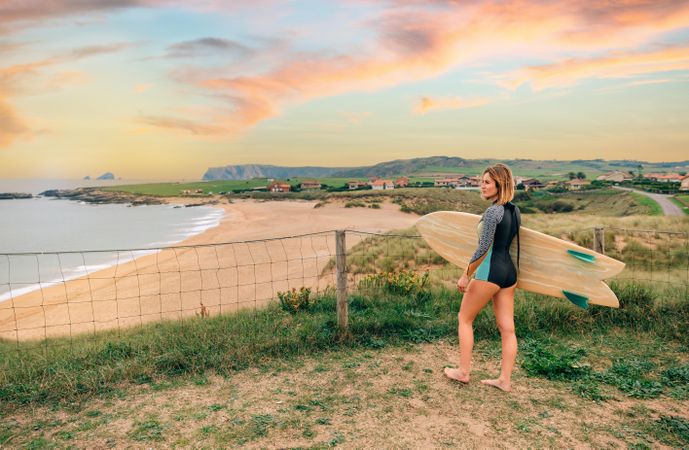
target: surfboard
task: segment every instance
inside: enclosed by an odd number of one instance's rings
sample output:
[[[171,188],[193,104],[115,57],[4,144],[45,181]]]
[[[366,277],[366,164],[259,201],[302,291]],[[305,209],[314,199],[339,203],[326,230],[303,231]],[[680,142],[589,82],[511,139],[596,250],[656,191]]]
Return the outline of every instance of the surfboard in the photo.
[[[536,293],[569,300],[579,307],[586,308],[591,304],[619,308],[619,302],[615,294],[603,280],[611,278],[620,273],[625,267],[624,263],[575,244],[521,226],[519,235],[520,251],[517,288]],[[481,216],[462,212],[438,211],[421,217],[416,223],[416,228],[431,248],[448,261],[462,268],[467,266],[477,246],[478,240],[477,227]],[[517,267],[517,239],[515,236],[510,249],[510,254]]]

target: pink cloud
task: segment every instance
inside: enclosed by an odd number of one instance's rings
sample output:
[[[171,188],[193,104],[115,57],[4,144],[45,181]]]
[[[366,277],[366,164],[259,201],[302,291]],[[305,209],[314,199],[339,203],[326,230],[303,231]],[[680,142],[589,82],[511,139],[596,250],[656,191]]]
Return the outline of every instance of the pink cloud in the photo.
[[[680,70],[689,70],[689,47],[668,47],[659,50],[644,52],[611,52],[604,56],[593,58],[573,58],[560,61],[550,64],[528,67],[508,75],[506,79],[505,86],[513,89],[525,83],[529,83],[535,90],[542,90],[548,88],[572,85],[583,79],[598,78],[613,78]]]
[[[622,49],[638,47],[667,32],[689,26],[689,2],[672,0],[624,0],[613,2],[526,0],[487,1],[413,0],[356,0],[360,3],[379,4],[376,15],[361,21],[361,25],[376,35],[365,48],[347,53],[324,51],[320,53],[284,52],[277,63],[259,65],[259,59],[233,64],[229,75],[217,69],[188,69],[175,72],[173,78],[222,103],[216,112],[197,122],[160,115],[150,115],[138,120],[151,126],[182,130],[195,134],[238,133],[268,118],[278,115],[286,106],[320,97],[359,91],[370,91],[437,76],[462,64],[497,61],[523,54],[556,62],[528,68],[506,75],[511,87],[530,81],[536,89],[573,83],[582,78],[619,76],[663,70],[685,70],[684,56],[659,54],[645,62],[640,54],[633,55]],[[72,16],[129,8],[182,6],[204,11],[225,12],[242,9],[242,13],[258,15],[264,13],[255,2],[247,3],[228,0],[205,0],[191,3],[180,0],[28,0],[3,4],[0,8],[0,28],[16,23],[33,23],[52,18]],[[241,44],[210,37],[180,43],[168,49],[171,54],[188,56],[213,51],[242,52]],[[421,100],[416,111],[423,114],[434,109],[469,107],[487,103],[487,99],[462,99],[447,97]],[[580,57],[562,61],[562,51],[574,54],[607,51],[607,57]],[[72,55],[77,57],[108,49],[93,47]],[[257,0],[285,7],[290,4],[282,0]],[[609,53],[616,48],[619,54]]]
[[[514,56],[515,50],[529,49],[533,56],[553,57],[564,49],[586,52],[601,49],[613,43],[634,37],[633,42],[641,41],[657,34],[689,24],[686,3],[663,0],[656,2],[629,1],[603,7],[582,1],[556,2],[535,2],[519,0],[500,2],[436,2],[429,8],[427,2],[398,0],[385,2],[389,7],[378,17],[366,23],[377,28],[378,38],[365,52],[339,55],[294,53],[290,59],[259,75],[215,76],[200,70],[187,70],[183,75],[177,74],[178,81],[192,85],[228,102],[231,110],[217,123],[222,129],[239,132],[281,112],[286,105],[303,102],[316,98],[357,91],[369,91],[436,76],[461,64],[473,61],[486,61],[504,56]],[[630,62],[617,64],[569,64],[570,78],[605,76],[628,72],[635,63]],[[544,68],[528,68],[514,84],[530,80],[540,88],[555,83],[566,81],[565,71]],[[486,104],[489,99],[423,99],[416,109],[420,114],[434,109],[471,107]],[[684,67],[683,63],[668,60],[658,70]],[[653,70],[650,63],[633,70],[644,72]],[[582,36],[591,25],[595,32]]]
[[[166,117],[152,116],[145,116],[137,119],[134,121],[140,124],[170,129],[180,131],[180,130],[192,133],[198,135],[215,135],[227,133],[227,130],[221,128],[216,126],[208,125],[186,119],[179,119]]]
[[[422,97],[417,104],[415,111],[416,114],[425,114],[432,110],[461,109],[471,108],[485,105],[495,101],[487,98],[464,98],[454,97],[440,98]]]
[[[3,99],[2,95],[0,93],[0,149],[8,146],[14,142],[18,138],[29,134],[29,129],[18,116],[13,107]]]
[[[69,85],[82,84],[89,78],[85,73],[74,71],[61,71],[53,74],[45,73],[45,70],[64,63],[106,53],[111,53],[127,48],[130,44],[110,44],[77,48],[65,53],[57,55],[41,60],[4,67],[0,67],[0,148],[10,145],[18,136],[33,134],[37,132],[27,125],[8,101],[9,98],[27,94],[34,94],[48,90],[60,89]]]

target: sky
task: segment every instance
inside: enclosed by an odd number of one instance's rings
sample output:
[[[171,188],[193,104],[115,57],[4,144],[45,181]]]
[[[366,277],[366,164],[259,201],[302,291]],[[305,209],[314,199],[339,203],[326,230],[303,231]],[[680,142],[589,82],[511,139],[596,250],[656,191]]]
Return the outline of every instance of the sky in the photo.
[[[79,178],[111,172],[124,179],[200,179],[208,167],[250,163],[295,166],[361,166],[389,160],[441,155],[478,159],[635,159],[652,162],[689,160],[689,0],[554,1],[352,0],[291,1],[287,0],[0,0],[0,178]]]

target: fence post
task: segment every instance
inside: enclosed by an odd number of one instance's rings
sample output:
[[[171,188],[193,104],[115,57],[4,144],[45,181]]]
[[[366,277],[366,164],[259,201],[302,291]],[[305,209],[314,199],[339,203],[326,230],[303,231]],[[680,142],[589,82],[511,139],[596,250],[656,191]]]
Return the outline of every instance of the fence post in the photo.
[[[338,325],[340,330],[345,331],[348,327],[348,314],[347,291],[346,255],[345,234],[345,230],[336,230],[336,259],[337,281],[337,309]]]
[[[594,230],[593,250],[598,253],[605,254],[604,241],[604,227],[595,227]]]

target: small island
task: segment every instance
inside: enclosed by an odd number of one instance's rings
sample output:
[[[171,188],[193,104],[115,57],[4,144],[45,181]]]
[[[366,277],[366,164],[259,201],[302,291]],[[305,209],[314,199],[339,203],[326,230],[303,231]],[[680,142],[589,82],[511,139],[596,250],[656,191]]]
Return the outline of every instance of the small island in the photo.
[[[23,193],[0,193],[0,200],[24,199],[31,199],[33,198],[33,194]]]

